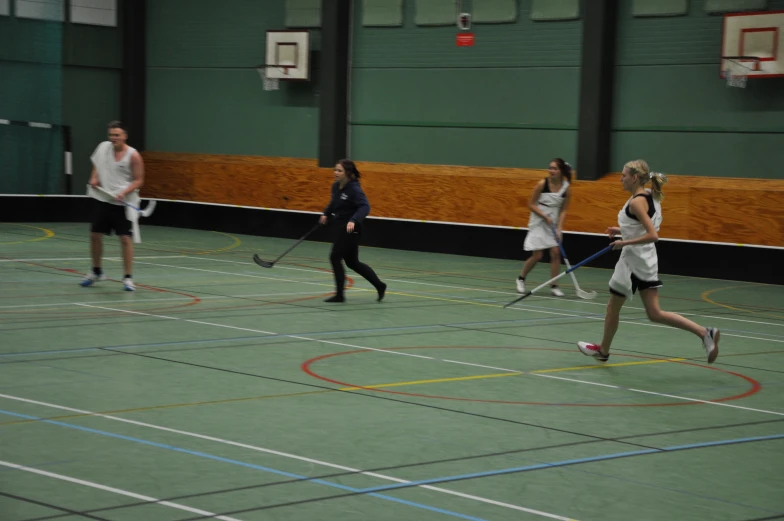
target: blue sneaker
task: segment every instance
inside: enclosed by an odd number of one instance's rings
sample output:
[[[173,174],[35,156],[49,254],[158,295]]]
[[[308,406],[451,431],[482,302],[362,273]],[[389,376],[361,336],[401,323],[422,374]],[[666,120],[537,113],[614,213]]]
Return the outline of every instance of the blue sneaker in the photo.
[[[81,286],[86,287],[93,285],[95,282],[100,281],[106,280],[106,276],[104,274],[98,275],[94,273],[89,273],[80,283]]]

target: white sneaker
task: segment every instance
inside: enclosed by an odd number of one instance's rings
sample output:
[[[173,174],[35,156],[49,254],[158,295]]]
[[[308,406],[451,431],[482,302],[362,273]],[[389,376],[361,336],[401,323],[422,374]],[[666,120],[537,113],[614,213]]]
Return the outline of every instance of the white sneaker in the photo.
[[[84,278],[80,283],[81,286],[86,287],[93,285],[95,282],[100,281],[106,280],[106,276],[104,274],[98,275],[92,272],[87,275]]]
[[[522,294],[526,292],[525,283],[525,281],[519,278],[516,279],[517,292]]]
[[[581,341],[577,343],[579,351],[588,356],[594,357],[598,361],[606,362],[609,358],[609,353],[606,355],[602,354],[599,345],[587,342]]]
[[[123,279],[124,290],[127,291],[135,291],[136,288],[134,283],[132,279],[127,277]]]
[[[703,344],[707,357],[707,362],[710,364],[714,362],[718,355],[719,351],[718,344],[720,337],[720,332],[718,328],[707,328],[707,334],[703,338]]]
[[[560,297],[564,297],[565,295],[563,291],[559,288],[557,287],[555,287],[551,289],[551,293],[553,296]]]

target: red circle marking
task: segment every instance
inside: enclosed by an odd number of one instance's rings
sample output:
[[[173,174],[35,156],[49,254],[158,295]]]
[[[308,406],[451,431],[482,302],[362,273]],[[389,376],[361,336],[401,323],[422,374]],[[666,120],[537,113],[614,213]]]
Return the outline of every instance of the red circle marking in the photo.
[[[363,386],[328,378],[313,371],[311,367],[314,363],[333,357],[357,354],[365,354],[375,352],[366,350],[353,350],[314,357],[302,363],[301,368],[305,373],[315,378],[338,385],[376,392],[399,395],[437,399],[472,402],[526,405],[589,407],[652,407],[697,405],[704,402],[679,402],[646,404],[570,403],[554,403],[523,401],[512,401],[466,398],[395,391]],[[722,372],[744,380],[751,384],[751,388],[744,393],[705,401],[716,402],[724,402],[746,398],[760,391],[762,386],[758,381],[738,373],[714,367],[683,361],[672,361],[674,363]],[[410,347],[400,347],[384,349],[390,351],[414,349],[504,349],[572,352],[572,350],[561,349],[495,346],[414,346]],[[623,354],[612,355],[655,360],[660,358],[639,355]]]

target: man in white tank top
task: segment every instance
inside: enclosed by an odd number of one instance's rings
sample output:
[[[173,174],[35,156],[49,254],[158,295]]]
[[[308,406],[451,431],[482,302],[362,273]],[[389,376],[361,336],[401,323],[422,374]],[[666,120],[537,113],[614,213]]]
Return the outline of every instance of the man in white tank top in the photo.
[[[99,144],[91,156],[94,165],[89,183],[91,187],[101,187],[115,196],[113,198],[97,190],[90,189],[88,193],[93,199],[94,208],[91,223],[90,246],[92,262],[92,271],[82,280],[81,285],[86,287],[106,278],[101,267],[104,235],[111,235],[112,231],[120,237],[124,268],[123,286],[126,291],[134,291],[135,287],[132,277],[133,247],[132,238],[132,222],[127,218],[126,207],[122,201],[138,206],[139,202],[138,189],[142,186],[144,179],[144,165],[140,154],[126,143],[128,136],[125,126],[120,121],[114,121],[108,124],[108,140]]]

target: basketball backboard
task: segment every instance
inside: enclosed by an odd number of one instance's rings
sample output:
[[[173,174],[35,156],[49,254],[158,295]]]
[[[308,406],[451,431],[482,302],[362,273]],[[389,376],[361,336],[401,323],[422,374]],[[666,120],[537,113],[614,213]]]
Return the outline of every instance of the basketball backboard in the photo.
[[[767,12],[750,12],[727,14],[724,18],[721,58],[721,72],[726,71],[739,63],[744,65],[746,69],[742,72],[750,78],[761,78],[784,77],[784,11],[769,11]],[[725,57],[736,57],[730,61]],[[757,60],[743,59],[747,57]]]
[[[309,32],[297,30],[269,30],[266,34],[266,61],[265,65],[267,77],[288,80],[302,80],[306,81],[310,79],[310,63]]]

